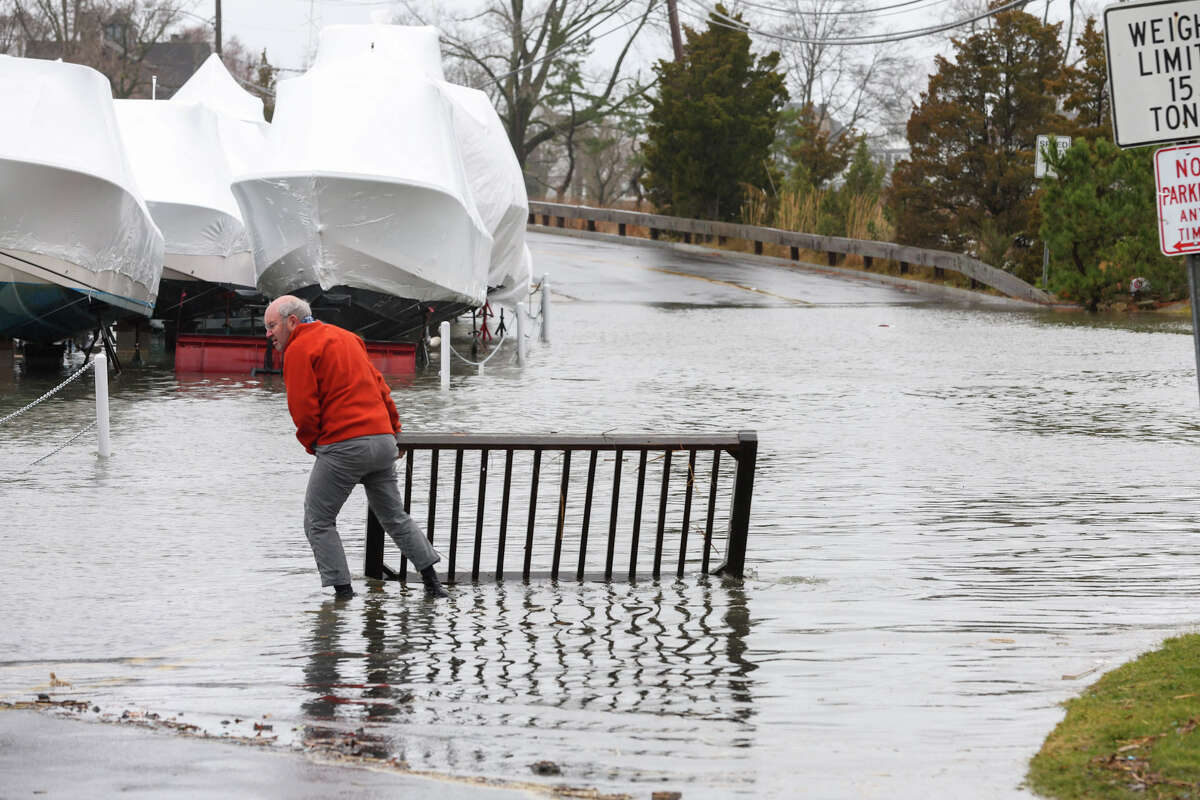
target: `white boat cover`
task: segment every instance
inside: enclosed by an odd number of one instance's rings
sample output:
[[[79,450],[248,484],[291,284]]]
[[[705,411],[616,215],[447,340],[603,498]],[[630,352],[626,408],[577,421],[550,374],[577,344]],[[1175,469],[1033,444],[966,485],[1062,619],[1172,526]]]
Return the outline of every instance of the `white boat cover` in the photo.
[[[401,75],[411,75],[414,70],[436,82],[455,107],[454,124],[473,202],[482,220],[493,238],[488,275],[489,301],[512,305],[528,294],[532,260],[525,245],[528,200],[523,175],[501,120],[489,98],[482,92],[445,81],[437,29],[429,26],[407,26],[373,24],[330,26],[322,30],[317,63],[347,59],[370,53],[380,53]]]
[[[258,123],[264,123],[264,107],[261,99],[242,88],[228,71],[218,54],[212,53],[188,80],[171,97],[170,102],[184,105],[203,104],[219,114],[235,119]]]
[[[264,119],[264,107],[261,99],[242,88],[229,72],[218,55],[213,53],[170,99],[170,103],[178,105],[198,105],[206,107],[217,114],[219,134],[230,174],[235,177],[257,167],[265,142],[268,126]]]
[[[493,237],[488,279],[490,301],[511,306],[528,296],[531,273],[531,260],[525,242],[526,225],[528,217],[528,199],[523,175],[503,124],[489,98],[482,91],[444,82],[441,87],[455,105],[455,126],[473,198],[480,216]]]
[[[116,100],[116,115],[136,179],[153,217],[165,239],[164,265],[168,276],[253,287],[256,282],[249,242],[237,203],[230,188],[231,176],[219,139],[218,116],[206,106],[147,100]]]
[[[400,69],[395,51],[383,44],[399,42],[411,28],[361,26],[383,32],[377,40],[340,26],[323,32],[318,58],[307,74],[278,83],[275,115],[259,169],[235,179],[234,190],[251,234],[260,290],[272,296],[316,285],[324,289],[342,285],[418,300],[463,302],[481,306],[486,296],[491,236],[475,208],[455,133],[453,105],[438,85],[415,68]]]
[[[0,250],[9,255],[8,264],[30,269],[24,276],[7,273],[0,280],[31,280],[82,290],[113,305],[148,315],[153,307],[162,268],[163,240],[140,196],[125,153],[115,117],[109,81],[89,67],[60,62],[0,56],[0,97],[4,102],[3,123],[0,127]]]

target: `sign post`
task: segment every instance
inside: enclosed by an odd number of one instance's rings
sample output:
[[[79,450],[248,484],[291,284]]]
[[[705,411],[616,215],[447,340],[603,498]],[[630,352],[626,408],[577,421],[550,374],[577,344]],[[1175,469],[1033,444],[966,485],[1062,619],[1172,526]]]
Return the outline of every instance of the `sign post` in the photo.
[[[1042,134],[1037,136],[1035,148],[1035,168],[1034,175],[1035,179],[1042,179],[1046,177],[1058,178],[1057,174],[1053,167],[1047,163],[1047,155],[1053,146],[1059,158],[1071,147],[1072,137]],[[1048,264],[1049,260],[1048,247],[1044,241],[1043,246],[1043,265],[1042,288],[1048,290]]]

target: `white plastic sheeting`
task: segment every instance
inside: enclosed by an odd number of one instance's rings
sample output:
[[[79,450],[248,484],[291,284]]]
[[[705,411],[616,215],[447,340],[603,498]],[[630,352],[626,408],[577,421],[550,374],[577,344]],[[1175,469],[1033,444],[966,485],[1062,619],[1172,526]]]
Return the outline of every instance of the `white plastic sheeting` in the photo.
[[[483,92],[444,82],[441,87],[455,106],[455,127],[474,202],[483,221],[493,238],[488,275],[490,301],[512,306],[528,296],[531,274],[531,258],[525,243],[528,203],[523,175],[502,123],[490,100]]]
[[[230,187],[231,177],[219,137],[219,117],[205,106],[146,100],[119,100],[114,102],[117,119],[133,170],[150,212],[165,239],[164,266],[168,277],[194,279],[252,287],[256,281],[248,237]]]
[[[260,168],[235,180],[234,191],[251,232],[259,289],[272,296],[315,285],[325,289],[343,285],[412,299],[482,304],[486,296],[492,236],[476,210],[455,131],[454,107],[440,87],[413,64],[420,52],[405,61],[394,45],[408,39],[413,29],[373,25],[341,26],[323,31],[318,59],[306,74],[277,84],[276,110]]]
[[[84,291],[115,306],[149,315],[155,300],[162,269],[163,239],[140,195],[129,166],[115,118],[109,82],[101,74],[89,68],[68,63],[0,56],[0,98],[4,105],[0,136],[0,250],[8,255],[0,272],[0,282],[52,283]]]
[[[218,55],[212,54],[172,97],[169,102],[178,106],[200,105],[216,113],[221,146],[224,151],[230,174],[235,177],[257,167],[265,143],[268,127],[264,119],[264,108],[262,100],[241,87],[228,71]]]

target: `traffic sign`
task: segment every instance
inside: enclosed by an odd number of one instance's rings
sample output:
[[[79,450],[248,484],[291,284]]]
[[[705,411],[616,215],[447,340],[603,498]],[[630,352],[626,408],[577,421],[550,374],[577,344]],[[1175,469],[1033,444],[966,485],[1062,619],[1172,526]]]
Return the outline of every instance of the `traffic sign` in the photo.
[[[1105,40],[1111,99],[1114,142],[1125,148],[1200,138],[1200,0],[1151,0],[1147,2],[1129,2],[1110,6],[1104,9]]]
[[[1154,153],[1156,181],[1156,192],[1161,251],[1169,257],[1200,252],[1200,145],[1185,145],[1160,149]]]
[[[1060,158],[1071,146],[1071,137],[1056,135],[1038,135],[1036,139],[1035,171],[1034,176],[1037,180],[1046,177],[1058,178],[1057,174],[1053,167],[1047,163],[1046,155],[1051,146],[1052,139],[1057,150],[1057,154]]]

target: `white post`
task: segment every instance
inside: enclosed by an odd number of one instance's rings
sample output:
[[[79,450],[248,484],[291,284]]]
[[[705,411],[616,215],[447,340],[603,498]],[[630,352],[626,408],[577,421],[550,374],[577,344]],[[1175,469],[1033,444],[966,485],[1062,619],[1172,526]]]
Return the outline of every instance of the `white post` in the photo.
[[[450,323],[447,319],[440,323],[439,329],[440,337],[440,372],[441,390],[448,393],[450,386],[450,364],[451,360],[450,341]]]
[[[540,339],[542,343],[549,343],[550,301],[550,288],[548,278],[548,274],[543,274],[541,282],[541,330]]]
[[[100,457],[105,458],[111,456],[109,417],[107,358],[104,353],[99,353],[94,356],[93,367],[95,386],[95,396],[98,437],[98,452]]]
[[[516,325],[517,347],[517,356],[518,364],[523,366],[526,362],[526,340],[527,312],[525,307],[522,303],[518,302],[516,306]]]
[[[152,75],[152,100],[156,100],[157,79],[157,75]]]

